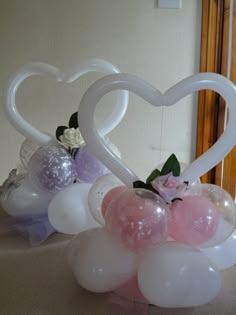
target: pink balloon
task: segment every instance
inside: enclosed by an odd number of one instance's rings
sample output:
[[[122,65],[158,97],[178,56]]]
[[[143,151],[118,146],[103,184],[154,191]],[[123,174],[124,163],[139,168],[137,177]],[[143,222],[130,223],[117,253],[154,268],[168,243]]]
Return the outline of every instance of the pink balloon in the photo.
[[[138,282],[137,275],[136,275],[133,277],[123,285],[119,288],[114,291],[114,293],[118,295],[118,296],[133,302],[135,302],[147,304],[149,303],[145,297],[144,297],[139,288]]]
[[[111,202],[106,214],[105,219],[106,226],[109,231],[115,235],[117,235],[122,242],[131,250],[137,251],[159,243],[167,239],[168,235],[168,207],[158,195],[150,191],[143,189],[126,189],[116,199]]]
[[[110,205],[111,201],[115,200],[119,195],[122,192],[128,188],[125,186],[119,186],[112,189],[107,193],[103,199],[101,209],[102,214],[105,219],[105,217],[106,213],[109,205]]]
[[[169,226],[170,234],[176,241],[193,246],[198,246],[208,241],[213,237],[216,232],[218,225],[218,214],[214,204],[210,200],[203,196],[185,196],[181,200],[177,200],[170,205],[170,217]]]

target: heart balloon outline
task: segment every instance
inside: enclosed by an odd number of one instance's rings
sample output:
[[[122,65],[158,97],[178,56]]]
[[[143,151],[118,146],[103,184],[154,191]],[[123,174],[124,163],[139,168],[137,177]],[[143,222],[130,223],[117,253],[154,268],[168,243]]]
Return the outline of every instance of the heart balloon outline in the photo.
[[[23,118],[18,111],[15,100],[17,91],[23,81],[30,77],[35,75],[46,76],[59,82],[71,83],[77,80],[84,75],[91,72],[97,72],[107,74],[116,73],[120,73],[119,69],[111,63],[101,59],[89,59],[74,67],[65,73],[54,66],[45,63],[35,62],[24,65],[16,72],[10,78],[5,91],[5,96],[4,109],[7,117],[11,124],[24,136],[40,146],[43,146],[56,143],[56,138],[38,130]],[[128,91],[120,91],[117,98],[117,102],[113,111],[106,120],[102,128],[99,129],[99,133],[103,136],[109,133],[121,120],[125,114],[128,106]]]
[[[82,136],[93,154],[124,183],[129,187],[132,187],[134,181],[138,180],[137,176],[112,152],[98,133],[94,124],[94,111],[99,100],[106,94],[115,90],[127,90],[136,94],[152,105],[155,106],[169,106],[173,105],[186,96],[193,93],[202,90],[213,90],[222,96],[228,104],[229,112],[229,119],[227,125],[223,134],[212,147],[189,165],[184,171],[182,175],[185,181],[191,183],[215,166],[219,162],[229,153],[236,143],[236,106],[234,103],[236,99],[236,88],[233,83],[221,75],[213,73],[198,73],[198,74],[188,77],[170,88],[163,94],[159,90],[140,78],[130,74],[112,74],[98,80],[86,91],[80,103],[78,114],[78,120]]]

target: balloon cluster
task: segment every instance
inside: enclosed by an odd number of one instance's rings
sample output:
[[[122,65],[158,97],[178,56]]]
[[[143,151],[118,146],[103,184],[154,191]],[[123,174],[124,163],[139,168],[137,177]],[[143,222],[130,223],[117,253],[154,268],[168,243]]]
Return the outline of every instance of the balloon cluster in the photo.
[[[219,162],[234,147],[236,136],[235,86],[228,80],[216,74],[200,74],[187,78],[168,90],[164,95],[137,77],[126,74],[113,74],[96,81],[83,96],[78,113],[79,129],[77,123],[77,113],[72,114],[68,126],[59,126],[56,133],[58,144],[48,143],[50,136],[41,134],[21,119],[18,124],[18,129],[23,130],[25,135],[32,134],[31,140],[38,140],[39,148],[35,148],[32,142],[24,143],[20,153],[22,164],[26,169],[25,174],[17,174],[14,170],[1,187],[1,204],[8,213],[16,217],[21,216],[27,221],[27,215],[37,214],[37,224],[41,222],[38,214],[46,215],[54,228],[58,231],[71,234],[78,234],[69,246],[69,262],[79,284],[84,288],[93,292],[108,292],[112,291],[131,300],[163,307],[185,307],[201,305],[209,302],[219,293],[221,286],[221,277],[220,270],[232,266],[236,261],[235,255],[229,255],[230,247],[236,244],[236,210],[234,202],[227,192],[215,185],[192,183]],[[180,164],[173,153],[163,166],[154,170],[145,182],[141,181],[120,159],[97,131],[94,125],[95,106],[103,95],[115,89],[132,91],[155,106],[172,105],[188,94],[204,88],[214,90],[223,96],[228,103],[230,111],[229,119],[225,132],[213,147],[181,173]],[[59,70],[48,66],[37,66],[33,73],[48,73],[59,80],[71,82],[78,78],[78,74],[62,75]],[[10,86],[7,96],[8,104],[14,105],[14,94],[22,79],[18,83],[15,79]],[[115,116],[122,118],[125,111],[118,106]],[[16,120],[13,111],[9,109],[8,114],[12,122]],[[23,79],[31,72],[26,67]],[[108,168],[114,174],[106,174]],[[50,234],[50,226],[46,230]]]
[[[208,73],[201,73],[181,81],[163,94],[142,80],[129,74],[110,75],[99,80],[88,90],[82,99],[79,110],[79,123],[83,137],[90,149],[114,174],[101,177],[93,185],[88,195],[91,214],[103,226],[80,233],[71,243],[69,249],[69,263],[78,282],[83,288],[93,292],[114,292],[130,300],[165,307],[190,307],[206,304],[216,297],[221,288],[221,270],[236,264],[236,255],[231,247],[236,247],[236,207],[230,195],[218,186],[210,184],[199,184],[195,180],[213,167],[232,149],[236,141],[236,108],[234,102],[236,95],[234,84],[220,75]],[[211,89],[222,95],[228,104],[230,113],[228,123],[224,133],[214,146],[180,173],[180,165],[175,155],[171,155],[161,169],[155,169],[144,183],[117,157],[106,146],[97,132],[94,123],[94,114],[96,105],[104,95],[116,89],[124,89],[135,93],[154,106],[171,106],[190,93],[203,89]],[[108,185],[115,174],[122,181],[123,186],[113,179],[109,190]]]
[[[6,92],[5,110],[7,117],[14,127],[22,133],[26,138],[20,149],[20,158],[21,162],[18,168],[13,170],[5,181],[0,187],[0,203],[5,212],[13,218],[11,226],[9,218],[0,222],[0,235],[6,230],[20,231],[34,244],[39,244],[55,231],[71,234],[75,234],[98,225],[93,219],[88,210],[87,201],[88,192],[93,182],[99,177],[109,172],[107,168],[93,155],[85,144],[80,132],[77,116],[78,112],[72,113],[67,126],[58,126],[55,136],[41,132],[24,120],[16,109],[15,100],[16,92],[22,82],[28,77],[35,75],[48,76],[56,80],[70,83],[91,72],[108,73],[119,73],[119,69],[107,61],[98,59],[89,59],[74,67],[72,71],[65,73],[53,66],[42,63],[34,63],[25,65],[15,73],[9,82]],[[127,109],[128,103],[128,91],[119,91],[117,95],[117,101],[110,115],[99,129],[100,134],[108,146],[120,157],[120,152],[105,136],[121,121]]]
[[[15,169],[11,172],[9,177],[3,185],[0,197],[1,205],[5,212],[16,219],[20,222],[29,222],[32,228],[32,222],[24,219],[27,217],[35,218],[38,222],[39,215],[43,217],[41,230],[43,235],[38,235],[38,238],[47,238],[52,232],[57,231],[70,234],[74,234],[97,225],[89,214],[87,204],[87,195],[93,181],[100,176],[108,173],[107,168],[93,156],[85,145],[76,148],[76,152],[73,157],[64,146],[61,145],[38,147],[28,139],[23,142],[20,152],[21,165],[19,175]],[[72,222],[73,226],[70,225],[69,229],[65,228],[67,214],[70,219],[70,211],[74,214]],[[45,236],[45,225],[50,223],[51,229],[46,231]],[[63,217],[63,226],[61,229],[61,221]],[[76,231],[72,228],[76,225]],[[40,231],[37,226],[37,234]],[[79,220],[79,225],[75,223]],[[27,228],[27,224],[23,225]]]
[[[232,236],[236,222],[236,207],[230,195],[218,186],[207,184],[195,184],[190,186],[184,182],[180,175],[180,166],[175,155],[171,155],[160,171],[156,168],[145,182],[136,181],[132,189],[125,186],[112,174],[101,177],[93,184],[88,196],[90,211],[93,216],[103,227],[92,229],[79,234],[72,242],[69,248],[70,265],[79,284],[86,289],[93,292],[105,292],[114,291],[126,298],[134,301],[153,304],[164,307],[184,307],[206,304],[219,293],[221,286],[221,278],[219,269],[215,260],[208,255],[208,248],[212,249]],[[124,289],[129,285],[129,290]]]

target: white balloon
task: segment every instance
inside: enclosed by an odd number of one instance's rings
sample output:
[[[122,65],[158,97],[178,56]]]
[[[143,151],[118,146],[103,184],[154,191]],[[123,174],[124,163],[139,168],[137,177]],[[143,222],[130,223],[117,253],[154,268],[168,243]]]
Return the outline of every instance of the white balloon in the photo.
[[[137,256],[126,248],[116,239],[112,238],[105,228],[96,228],[79,234],[72,242],[72,243],[69,247],[69,257],[73,272],[79,284],[86,289],[93,292],[108,292],[118,288],[129,280],[135,273],[137,269]]]
[[[145,298],[151,303],[161,307],[189,307],[202,305],[207,303],[217,296],[221,287],[221,277],[217,268],[204,254],[185,245],[173,242],[160,245],[142,256],[138,270],[138,281],[140,289]]]
[[[79,106],[78,121],[83,138],[91,151],[109,170],[124,182],[127,186],[132,187],[134,181],[138,180],[137,176],[116,156],[112,152],[98,133],[94,125],[94,116],[96,105],[104,95],[114,90],[128,90],[138,95],[148,102],[155,106],[170,106],[175,104],[181,99],[191,93],[204,89],[208,89],[213,90],[220,94],[226,101],[229,106],[229,118],[226,129],[223,134],[214,145],[210,149],[191,164],[182,174],[184,181],[188,181],[190,184],[213,167],[225,157],[229,153],[236,143],[236,130],[235,126],[236,118],[236,108],[235,104],[236,92],[235,85],[230,81],[221,75],[213,73],[199,73],[185,79],[166,91],[164,95],[158,90],[154,88],[146,82],[139,78],[128,74],[115,74],[103,77],[94,83],[87,91],[84,95]]]
[[[103,199],[108,191],[109,191],[114,188],[120,186],[124,185],[123,184],[115,175],[111,174],[106,174],[106,175],[99,177],[96,181],[92,186],[88,194],[88,205],[92,215],[95,220],[102,225],[105,225],[105,222],[103,216],[101,212],[101,208]]]
[[[86,230],[92,228],[99,226],[93,219],[88,208],[87,200],[88,196],[88,192],[92,184],[79,183],[75,183],[67,187],[63,190],[58,193],[52,200],[48,208],[48,217],[51,224],[57,231],[67,234],[76,234]]]
[[[55,138],[38,130],[26,121],[23,118],[17,110],[15,99],[16,93],[19,87],[25,79],[31,76],[36,75],[46,76],[56,80],[57,81],[62,81],[68,83],[74,82],[84,75],[91,72],[96,72],[108,74],[113,73],[120,73],[119,69],[111,63],[101,59],[89,59],[76,66],[66,73],[51,65],[44,63],[36,62],[24,65],[10,78],[5,95],[4,109],[7,117],[11,124],[24,136],[40,146],[48,145],[56,142]],[[127,110],[128,102],[128,91],[119,91],[117,95],[117,101],[111,115],[109,115],[99,130],[99,133],[104,136],[112,130],[122,119]]]
[[[15,188],[11,188],[7,191],[1,195],[1,206],[9,215],[14,216],[30,216],[47,213],[49,203],[54,196],[35,187],[33,187],[26,177],[21,181],[19,186]]]
[[[203,249],[202,252],[212,261],[213,261],[220,270],[224,270],[229,268],[235,265],[236,263],[236,230],[234,230],[234,231],[229,238],[220,244],[211,248]]]

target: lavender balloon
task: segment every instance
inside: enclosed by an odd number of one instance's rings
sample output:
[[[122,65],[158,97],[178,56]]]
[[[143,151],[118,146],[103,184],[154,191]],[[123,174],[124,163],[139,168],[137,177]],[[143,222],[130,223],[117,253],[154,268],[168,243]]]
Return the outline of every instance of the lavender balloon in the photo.
[[[50,146],[40,148],[34,153],[29,162],[28,167],[28,175],[31,182],[41,188],[47,191],[55,193],[63,189],[69,185],[72,184],[75,179],[75,166],[74,161],[70,154],[62,147]]]
[[[109,171],[95,156],[91,154],[87,147],[88,146],[84,146],[79,149],[79,150],[76,155],[75,160],[75,166],[77,177],[82,181],[86,183],[91,183],[95,182],[97,178],[106,174],[110,172]]]

